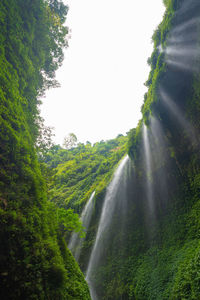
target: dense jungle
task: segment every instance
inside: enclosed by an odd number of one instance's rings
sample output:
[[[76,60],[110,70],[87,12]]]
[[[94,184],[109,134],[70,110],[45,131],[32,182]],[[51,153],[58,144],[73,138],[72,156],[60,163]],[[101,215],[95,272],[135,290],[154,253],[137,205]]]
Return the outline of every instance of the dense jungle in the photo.
[[[40,102],[47,88],[59,86],[54,73],[63,64],[64,50],[68,45],[68,28],[64,25],[69,8],[58,0],[9,0],[1,0],[0,8],[0,158],[0,299],[5,300],[9,299],[124,300],[165,300],[200,299],[200,96],[200,4],[198,0],[163,0],[166,10],[162,21],[155,30],[152,38],[154,46],[153,52],[148,61],[150,68],[149,76],[145,84],[148,89],[141,108],[142,116],[137,127],[132,129],[125,135],[120,134],[114,139],[94,143],[78,143],[75,134],[71,133],[62,146],[53,144],[51,128],[46,128],[40,114]]]

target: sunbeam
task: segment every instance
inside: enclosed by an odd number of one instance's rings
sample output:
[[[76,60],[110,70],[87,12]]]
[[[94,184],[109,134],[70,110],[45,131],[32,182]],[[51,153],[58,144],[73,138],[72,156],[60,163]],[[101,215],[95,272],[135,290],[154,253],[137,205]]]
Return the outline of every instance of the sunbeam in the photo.
[[[196,48],[198,47],[184,46],[185,47],[177,46],[170,46],[165,49],[165,53],[169,56],[173,56],[174,55],[180,57],[188,57],[192,60],[193,59],[197,56],[199,55],[199,49]]]
[[[167,58],[166,62],[168,63],[166,64],[176,67],[178,69],[189,72],[190,73],[195,73],[199,71],[199,67],[197,65],[195,66],[196,65],[191,65],[190,62],[183,61],[183,62],[178,61],[174,58],[175,59],[171,58]]]
[[[185,22],[184,23],[177,26],[173,29],[172,30],[170,34],[170,35],[174,36],[173,35],[183,34],[184,31],[190,29],[190,30],[193,28],[190,28],[197,25],[198,22],[199,24],[199,17],[195,17],[197,18],[193,18],[192,20],[189,20]]]
[[[185,45],[189,44],[190,46],[196,44],[197,35],[196,32],[191,32],[193,33],[182,34],[172,35],[169,37],[167,42],[168,46],[176,44],[175,45],[179,44],[184,45]]]
[[[188,120],[185,118],[182,112],[178,107],[170,98],[163,88],[160,88],[160,92],[161,98],[166,106],[174,116],[177,120],[178,122],[185,132],[187,136],[187,137],[193,145],[196,144],[197,140],[195,130]]]

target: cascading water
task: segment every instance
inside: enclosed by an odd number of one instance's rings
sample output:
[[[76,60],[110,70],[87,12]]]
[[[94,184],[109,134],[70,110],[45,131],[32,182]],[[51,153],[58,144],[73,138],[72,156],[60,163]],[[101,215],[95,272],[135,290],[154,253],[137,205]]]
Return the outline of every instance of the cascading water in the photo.
[[[166,49],[160,45],[158,51],[163,52],[167,68],[165,73],[159,79],[157,87],[157,99],[152,106],[152,115],[149,119],[149,127],[143,126],[142,139],[137,155],[137,159],[134,170],[135,181],[131,180],[133,192],[126,202],[125,192],[127,187],[123,180],[128,163],[128,158],[124,158],[116,172],[112,181],[108,187],[94,244],[87,269],[86,279],[90,285],[92,300],[107,299],[130,299],[125,287],[130,283],[127,279],[132,266],[133,270],[131,274],[134,278],[134,273],[137,268],[137,264],[133,265],[136,256],[140,257],[152,243],[153,247],[159,242],[158,251],[147,252],[143,266],[138,268],[143,272],[138,272],[132,285],[134,289],[131,294],[133,297],[138,294],[138,299],[157,299],[157,286],[159,286],[162,296],[163,284],[160,280],[160,274],[162,270],[158,268],[158,256],[163,269],[167,264],[162,264],[163,257],[160,253],[160,245],[164,245],[167,234],[175,228],[169,226],[177,223],[174,216],[169,214],[174,199],[178,202],[183,196],[181,191],[179,195],[179,185],[181,185],[182,175],[180,162],[184,162],[184,155],[194,151],[194,147],[197,143],[197,135],[194,124],[188,119],[187,109],[187,99],[191,92],[191,74],[200,69],[196,62],[200,56],[196,47],[197,37],[197,19],[195,18],[191,21],[185,15],[183,23],[181,17],[189,6],[199,1],[182,1],[186,4],[183,9],[177,12],[175,29],[169,35]],[[126,238],[119,248],[119,252],[113,240],[118,238],[120,230],[125,232]],[[128,220],[122,229],[117,231],[115,227],[121,220],[123,214]],[[152,293],[150,298],[148,280],[153,284]],[[105,289],[104,294],[99,291],[99,284]],[[126,262],[122,254],[128,253]],[[128,276],[124,275],[123,269],[127,270]],[[166,231],[166,236],[163,235],[163,227]],[[120,189],[124,192],[119,197]],[[154,268],[158,270],[156,275]],[[184,150],[185,144],[188,149]],[[150,269],[146,268],[149,263]],[[135,245],[139,245],[137,250]],[[155,258],[155,263],[151,261]],[[133,146],[137,146],[136,142]]]
[[[167,139],[163,130],[161,122],[154,116],[151,116],[150,123],[150,127],[149,127],[151,134],[150,142],[152,146],[152,158],[154,170],[154,189],[156,182],[155,204],[155,208],[156,214],[160,215],[161,213],[165,211],[169,201],[169,186],[167,180],[167,173],[170,173],[170,158],[169,154],[167,150],[169,146]]]
[[[166,156],[166,147],[167,147],[164,133],[162,129],[162,126],[160,122],[153,116],[152,116],[150,120],[150,130],[152,135],[153,141],[153,163],[155,166],[158,161],[160,165],[162,160],[163,162],[167,159]]]
[[[80,256],[82,244],[83,244],[84,238],[80,238],[80,236],[76,233],[74,232],[69,242],[68,247],[72,252],[76,260],[77,261],[78,261]],[[81,215],[81,217],[82,223],[85,228],[85,230],[86,232],[90,224],[92,214],[93,206],[93,200],[95,195],[95,191],[94,191],[88,201]]]
[[[96,290],[94,280],[95,282],[94,275],[100,263],[101,265],[104,258],[106,245],[112,237],[112,233],[111,224],[115,218],[116,211],[120,212],[123,219],[124,212],[127,208],[126,204],[127,198],[126,190],[127,186],[127,178],[130,173],[130,167],[131,162],[127,154],[121,162],[118,167],[114,174],[113,178],[107,189],[105,197],[101,215],[98,228],[94,245],[91,254],[86,274],[86,279],[89,285],[92,299],[95,300],[99,299],[98,291]]]
[[[143,135],[144,153],[144,164],[146,172],[146,180],[147,178],[146,187],[146,193],[148,205],[148,212],[150,215],[150,219],[154,218],[155,212],[154,202],[153,193],[153,187],[151,182],[152,166],[152,159],[150,145],[147,129],[147,128],[144,124],[143,129]]]

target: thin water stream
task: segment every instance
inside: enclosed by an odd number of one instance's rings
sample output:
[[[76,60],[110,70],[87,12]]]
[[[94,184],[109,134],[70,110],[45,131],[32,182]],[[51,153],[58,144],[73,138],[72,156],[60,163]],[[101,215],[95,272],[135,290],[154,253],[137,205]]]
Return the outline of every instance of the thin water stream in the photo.
[[[78,233],[75,233],[75,231],[72,235],[68,245],[68,247],[72,252],[76,260],[77,261],[78,261],[81,253],[81,248],[84,241],[84,238],[81,238]],[[81,215],[81,217],[82,223],[85,228],[85,230],[86,232],[90,224],[92,214],[93,206],[93,201],[95,194],[95,190],[90,197]]]
[[[94,280],[93,276],[96,269],[101,262],[100,261],[101,255],[103,251],[104,244],[108,236],[109,226],[112,220],[117,205],[120,205],[122,211],[123,211],[123,203],[125,203],[125,193],[120,196],[120,199],[117,199],[117,196],[120,192],[121,188],[124,192],[126,189],[126,184],[127,180],[128,172],[127,173],[128,162],[131,162],[127,154],[122,160],[115,172],[112,180],[107,189],[105,197],[101,215],[98,228],[94,245],[91,254],[86,274],[86,279],[89,285],[90,289],[91,296],[93,300],[98,300],[99,298],[94,286]],[[116,203],[120,201],[120,204]],[[126,204],[124,206],[126,209]]]
[[[143,129],[143,135],[144,153],[144,162],[146,173],[146,193],[148,205],[148,211],[151,219],[154,218],[155,211],[154,202],[153,191],[153,187],[151,182],[152,170],[152,158],[149,139],[147,128],[144,124]]]

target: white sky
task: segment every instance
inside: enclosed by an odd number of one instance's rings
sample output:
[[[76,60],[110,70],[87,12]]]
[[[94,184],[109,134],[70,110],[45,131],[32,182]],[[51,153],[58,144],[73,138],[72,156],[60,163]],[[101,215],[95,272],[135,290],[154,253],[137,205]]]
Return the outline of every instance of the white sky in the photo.
[[[82,0],[68,0],[64,2],[70,6],[67,19],[67,25],[72,31],[68,49],[66,50],[63,65],[57,72],[57,78],[62,88],[52,89],[46,92],[46,96],[41,107],[41,113],[45,120],[45,124],[55,128],[55,142],[62,144],[64,137],[72,132],[76,134],[79,142],[94,142],[114,138],[120,133],[124,134],[132,128],[137,126],[138,121],[141,117],[140,109],[143,102],[143,97],[146,90],[144,83],[148,79],[149,68],[146,61],[152,52],[153,46],[151,42],[151,37],[157,25],[161,22],[164,11],[162,0]]]

